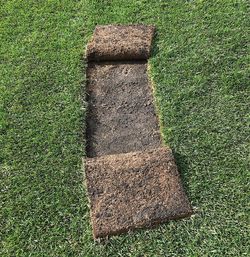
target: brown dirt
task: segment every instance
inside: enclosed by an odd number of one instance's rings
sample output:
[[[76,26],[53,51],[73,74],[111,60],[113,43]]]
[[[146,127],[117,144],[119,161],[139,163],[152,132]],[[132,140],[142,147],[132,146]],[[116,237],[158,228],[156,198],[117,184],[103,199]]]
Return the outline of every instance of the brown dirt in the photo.
[[[161,140],[158,122],[155,112],[152,94],[147,75],[147,63],[144,61],[138,61],[136,62],[125,62],[121,63],[113,62],[90,63],[87,70],[88,86],[87,85],[88,95],[87,138],[87,156],[91,157],[145,150],[161,146]]]
[[[87,58],[89,61],[92,60],[98,61],[103,60],[128,60],[149,59],[152,41],[155,29],[154,26],[134,25],[107,25],[105,26],[96,26],[93,37],[89,44],[87,48]]]
[[[177,219],[190,216],[192,212],[191,207],[182,187],[181,183],[171,150],[167,148],[160,148],[147,151],[105,156],[96,158],[86,158],[86,173],[88,193],[91,204],[91,217],[93,229],[93,233],[95,238],[118,234],[132,229],[144,227],[150,227],[156,224],[161,223],[170,219]]]

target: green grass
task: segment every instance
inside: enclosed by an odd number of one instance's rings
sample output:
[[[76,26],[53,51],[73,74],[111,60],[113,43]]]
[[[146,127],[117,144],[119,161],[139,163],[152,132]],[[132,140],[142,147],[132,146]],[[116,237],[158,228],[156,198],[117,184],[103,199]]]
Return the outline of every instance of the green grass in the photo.
[[[0,256],[154,256],[249,256],[248,204],[249,182],[248,166],[249,162],[249,108],[250,99],[249,80],[249,1],[224,0],[218,1],[162,1],[158,0],[124,1],[87,1],[58,0],[42,1],[9,0],[1,1],[0,12],[0,55],[0,206]],[[150,62],[152,76],[156,89],[156,96],[164,134],[164,140],[174,150],[185,187],[196,213],[191,219],[168,223],[153,230],[142,230],[132,234],[115,237],[100,245],[92,240],[88,203],[83,182],[84,173],[81,168],[81,158],[84,153],[84,62],[82,58],[86,44],[96,24],[135,23],[156,24],[158,31],[152,58]]]

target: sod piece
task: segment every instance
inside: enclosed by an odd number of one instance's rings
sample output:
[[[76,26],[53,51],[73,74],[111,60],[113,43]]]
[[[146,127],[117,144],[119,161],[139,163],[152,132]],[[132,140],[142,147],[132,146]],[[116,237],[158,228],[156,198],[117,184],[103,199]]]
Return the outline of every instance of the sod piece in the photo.
[[[127,60],[148,59],[150,55],[152,40],[154,33],[154,26],[136,25],[108,25],[104,26],[96,26],[93,37],[87,48],[87,59],[96,61],[101,60]]]
[[[88,84],[88,100],[87,131],[87,156],[92,157],[110,154],[124,153],[159,147],[161,144],[161,139],[159,131],[159,126],[154,107],[153,98],[147,75],[147,63],[144,61],[130,61],[121,63],[113,62],[90,63],[87,70]]]
[[[152,149],[147,151],[105,156],[94,158],[87,158],[86,163],[86,173],[88,193],[91,205],[91,216],[94,238],[104,237],[108,235],[113,235],[122,233],[132,229],[144,227],[150,227],[171,219],[177,219],[189,216],[192,212],[191,207],[182,187],[181,183],[171,150],[163,147],[163,148]]]

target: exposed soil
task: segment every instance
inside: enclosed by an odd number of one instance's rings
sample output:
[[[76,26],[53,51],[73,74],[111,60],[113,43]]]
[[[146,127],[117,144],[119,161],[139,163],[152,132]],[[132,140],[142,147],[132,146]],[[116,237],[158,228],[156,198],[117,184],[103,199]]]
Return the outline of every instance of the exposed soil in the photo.
[[[105,26],[96,26],[92,40],[89,43],[87,49],[87,59],[90,60],[100,61],[101,60],[136,60],[141,59],[145,60],[149,58],[153,36],[155,30],[154,26],[134,25],[107,25]]]
[[[179,219],[191,215],[192,211],[188,200],[182,188],[181,183],[171,150],[168,148],[158,148],[147,151],[105,156],[94,158],[87,158],[86,163],[86,173],[88,193],[91,204],[91,217],[93,229],[93,233],[95,238],[118,234],[135,228],[148,227],[161,223],[170,219]]]
[[[155,111],[152,94],[147,75],[147,63],[144,61],[132,62],[112,62],[90,63],[87,70],[88,86],[88,98],[87,135],[87,156],[91,157],[145,150],[161,146],[161,139],[159,129],[159,125]]]

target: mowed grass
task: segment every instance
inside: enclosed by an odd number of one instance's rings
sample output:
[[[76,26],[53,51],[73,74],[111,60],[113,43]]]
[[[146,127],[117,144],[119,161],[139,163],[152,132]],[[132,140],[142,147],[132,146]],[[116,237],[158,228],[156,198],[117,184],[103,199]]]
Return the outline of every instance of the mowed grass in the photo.
[[[249,1],[158,1],[154,0],[128,1],[80,1],[62,0],[40,1],[10,0],[1,2],[0,13],[1,54],[0,65],[0,250],[0,256],[165,256],[249,256],[249,235],[248,224],[249,204],[249,98]],[[174,151],[186,190],[196,213],[191,219],[170,222],[153,230],[144,230],[113,238],[101,244],[93,241],[89,217],[89,211],[84,182],[84,174],[81,167],[81,159],[84,154],[84,118],[86,106],[84,102],[85,64],[83,57],[86,43],[96,24],[107,24],[112,23],[136,23],[155,24],[158,29],[149,70],[155,86],[155,94],[165,141]]]

